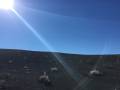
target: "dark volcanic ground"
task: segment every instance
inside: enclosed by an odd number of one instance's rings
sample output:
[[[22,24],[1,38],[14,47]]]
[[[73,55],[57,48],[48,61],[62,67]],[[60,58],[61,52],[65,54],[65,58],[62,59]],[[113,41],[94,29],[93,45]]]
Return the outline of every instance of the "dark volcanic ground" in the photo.
[[[57,53],[62,59],[65,64],[63,65],[66,65],[67,64],[71,70],[73,74],[72,75],[78,79],[76,80],[74,80],[71,76],[66,70],[63,66],[51,53],[47,52],[34,52],[30,51],[14,50],[0,50],[0,90],[116,90],[114,89],[119,90],[120,83],[120,58],[119,60],[120,55],[102,55],[104,56],[96,55],[81,55],[69,54]],[[51,81],[52,85],[48,86],[46,86],[43,84],[38,82],[38,80],[39,76],[45,71],[48,75]],[[97,68],[99,70],[104,74],[100,76],[90,76],[89,73],[93,68]],[[57,67],[59,71],[55,72],[51,71],[52,66],[53,67]],[[25,69],[25,67],[26,65],[29,69],[29,71]]]

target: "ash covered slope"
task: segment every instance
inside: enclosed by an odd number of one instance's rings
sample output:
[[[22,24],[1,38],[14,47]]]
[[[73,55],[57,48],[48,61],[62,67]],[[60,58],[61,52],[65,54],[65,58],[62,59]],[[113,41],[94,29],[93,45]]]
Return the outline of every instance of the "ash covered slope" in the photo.
[[[69,74],[65,69],[58,61],[50,52],[38,52],[19,50],[2,50],[4,49],[0,50],[0,90],[114,90],[114,88],[119,88],[120,84],[120,61],[119,59],[120,55],[105,55],[101,56],[97,55],[80,55],[70,54],[56,53],[59,54],[62,58],[62,59],[72,70],[75,76],[75,77],[79,77],[78,81],[76,82]],[[47,86],[42,83],[38,82],[39,77],[44,73],[42,72],[47,72],[47,74],[52,84],[53,85]],[[89,73],[92,69],[96,69],[103,73],[102,74],[101,76],[93,76],[89,75]],[[51,68],[55,68],[55,67],[59,70],[56,72],[52,71]]]

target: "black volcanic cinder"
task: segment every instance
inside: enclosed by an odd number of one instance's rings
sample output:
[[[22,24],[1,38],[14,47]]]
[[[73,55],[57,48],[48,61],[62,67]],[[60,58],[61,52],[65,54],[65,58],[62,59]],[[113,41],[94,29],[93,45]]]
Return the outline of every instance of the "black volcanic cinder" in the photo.
[[[120,65],[118,57],[120,56],[120,55],[103,55],[97,67],[99,71],[96,72],[100,74],[102,73],[100,72],[104,72],[104,75],[100,77],[94,77],[94,78],[89,76],[90,71],[91,71],[98,61],[100,56],[101,55],[82,55],[70,54],[58,53],[60,56],[64,58],[64,62],[66,62],[73,70],[73,71],[77,77],[80,77],[80,82],[77,82],[72,79],[72,78],[60,63],[52,56],[51,52],[38,52],[19,50],[0,50],[0,81],[5,82],[0,84],[0,89],[3,90],[40,90],[44,88],[44,90],[74,90],[75,87],[76,89],[77,90],[81,90],[81,88],[85,90],[111,90],[116,87],[118,88],[120,85],[119,80],[120,82]],[[46,79],[44,78],[43,80],[38,77],[42,76],[43,75],[50,77]],[[30,68],[30,73],[25,73],[27,70],[28,72]],[[59,72],[55,73],[53,71],[55,70],[56,72],[56,70]],[[46,72],[46,74],[43,74],[43,72]]]

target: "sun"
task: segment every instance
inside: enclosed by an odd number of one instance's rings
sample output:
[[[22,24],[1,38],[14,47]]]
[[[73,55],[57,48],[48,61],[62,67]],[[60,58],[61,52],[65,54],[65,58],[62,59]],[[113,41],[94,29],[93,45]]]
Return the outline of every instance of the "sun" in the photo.
[[[14,0],[0,0],[0,9],[11,10],[14,8]]]

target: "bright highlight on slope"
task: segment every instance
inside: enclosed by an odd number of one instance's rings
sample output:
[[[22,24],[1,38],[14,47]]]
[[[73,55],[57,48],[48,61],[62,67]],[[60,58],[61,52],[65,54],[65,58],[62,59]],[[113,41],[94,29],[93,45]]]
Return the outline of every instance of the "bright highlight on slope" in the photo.
[[[14,5],[14,0],[0,0],[0,9],[11,10],[13,9]]]

